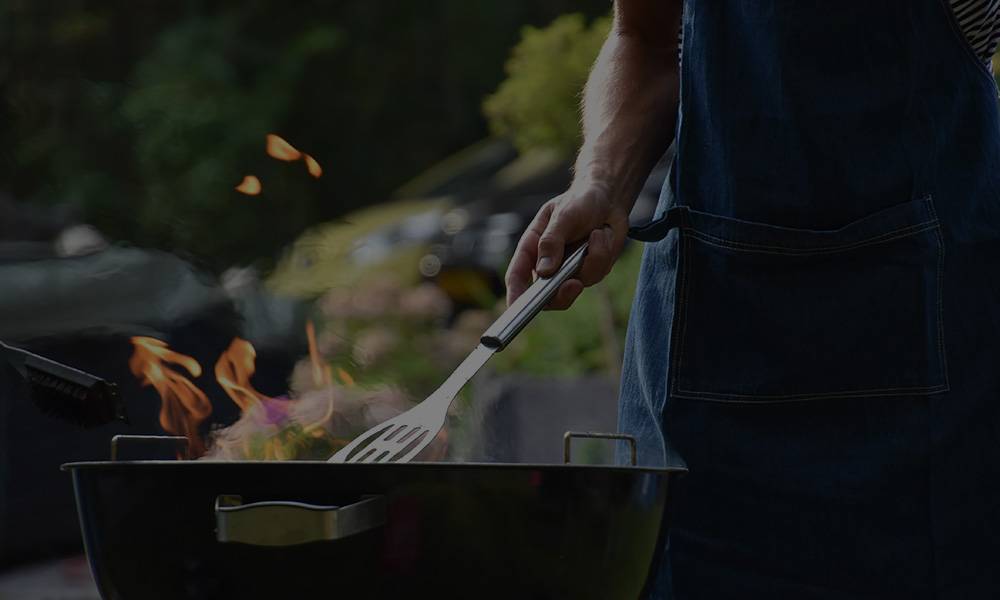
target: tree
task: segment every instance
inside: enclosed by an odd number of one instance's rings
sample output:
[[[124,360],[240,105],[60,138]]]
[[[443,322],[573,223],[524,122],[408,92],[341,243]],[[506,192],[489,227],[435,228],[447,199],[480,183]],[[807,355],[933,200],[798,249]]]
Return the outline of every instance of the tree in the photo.
[[[539,148],[552,149],[566,155],[574,154],[581,141],[579,102],[590,70],[610,30],[611,16],[601,16],[588,25],[585,15],[577,13],[558,17],[546,28],[523,27],[521,39],[504,66],[508,76],[493,94],[484,101],[483,111],[494,134],[511,140],[522,153]]]
[[[216,269],[261,260],[265,266],[306,227],[389,198],[391,191],[444,157],[483,137],[488,130],[480,112],[480,102],[503,78],[502,62],[523,24],[542,24],[571,8],[596,14],[607,10],[607,0],[512,0],[506,3],[447,0],[359,2],[244,0],[52,0],[0,3],[0,112],[9,114],[10,122],[0,122],[6,140],[0,151],[0,190],[38,205],[67,204],[114,239],[196,255]],[[265,136],[277,133],[324,166],[323,178],[312,178],[300,162],[279,162],[264,154]],[[262,193],[251,197],[233,189],[249,173],[260,178]]]

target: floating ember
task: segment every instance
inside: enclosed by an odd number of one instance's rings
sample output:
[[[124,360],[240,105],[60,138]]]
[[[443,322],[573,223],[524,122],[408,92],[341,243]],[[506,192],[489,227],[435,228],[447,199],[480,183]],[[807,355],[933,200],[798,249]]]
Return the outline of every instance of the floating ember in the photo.
[[[308,170],[310,174],[317,178],[321,177],[322,173],[322,169],[316,160],[307,154],[303,154],[303,158],[306,163]]]
[[[302,153],[296,149],[284,139],[274,134],[267,134],[267,153],[272,157],[280,160],[289,161],[293,161],[298,160],[302,157]]]
[[[253,175],[246,175],[243,180],[242,183],[234,188],[235,189],[240,192],[249,195],[256,195],[260,193],[262,189],[259,179]]]
[[[270,133],[267,137],[267,152],[270,156],[279,160],[290,161],[303,160],[306,164],[308,170],[311,175],[318,178],[322,175],[322,168],[314,158],[307,154],[301,152],[281,137]]]

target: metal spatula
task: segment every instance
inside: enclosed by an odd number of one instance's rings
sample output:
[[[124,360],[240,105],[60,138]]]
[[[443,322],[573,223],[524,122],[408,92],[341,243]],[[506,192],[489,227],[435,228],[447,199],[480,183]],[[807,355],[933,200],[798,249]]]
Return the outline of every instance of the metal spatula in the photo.
[[[444,424],[449,407],[460,390],[474,376],[493,354],[505,348],[527,323],[545,307],[561,285],[578,271],[586,255],[587,247],[585,243],[564,260],[563,264],[554,275],[537,279],[490,327],[482,336],[480,343],[438,389],[418,405],[403,413],[368,430],[334,454],[328,462],[338,463],[351,462],[407,462],[430,444]]]

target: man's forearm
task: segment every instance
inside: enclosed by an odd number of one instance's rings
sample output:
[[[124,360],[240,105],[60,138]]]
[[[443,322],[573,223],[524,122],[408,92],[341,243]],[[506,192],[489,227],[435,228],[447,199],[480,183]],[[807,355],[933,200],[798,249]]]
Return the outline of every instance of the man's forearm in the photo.
[[[680,2],[673,3],[660,0],[619,0],[616,4],[615,25],[599,56],[586,86],[583,107],[584,143],[577,158],[575,184],[593,184],[607,186],[616,204],[628,211],[653,167],[669,146],[674,136],[679,98],[678,34],[680,24]]]
[[[627,232],[629,213],[648,174],[672,141],[679,100],[678,37],[682,0],[615,0],[615,25],[596,63],[584,93],[584,143],[577,158],[574,180],[570,189],[543,205],[521,237],[505,277],[508,304],[514,302],[532,281],[532,272],[548,277],[563,260],[566,244],[587,238],[590,247],[583,265],[573,278],[563,283],[548,307],[561,310],[570,306],[586,286],[593,285],[605,277],[622,251]]]

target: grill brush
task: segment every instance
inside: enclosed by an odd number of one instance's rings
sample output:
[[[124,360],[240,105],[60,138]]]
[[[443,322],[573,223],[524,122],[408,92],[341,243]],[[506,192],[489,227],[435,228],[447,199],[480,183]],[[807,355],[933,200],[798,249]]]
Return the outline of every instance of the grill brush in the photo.
[[[117,419],[128,423],[129,419],[117,385],[90,374],[21,349],[0,342],[0,357],[13,366],[27,382],[32,402],[44,413],[90,429]]]

